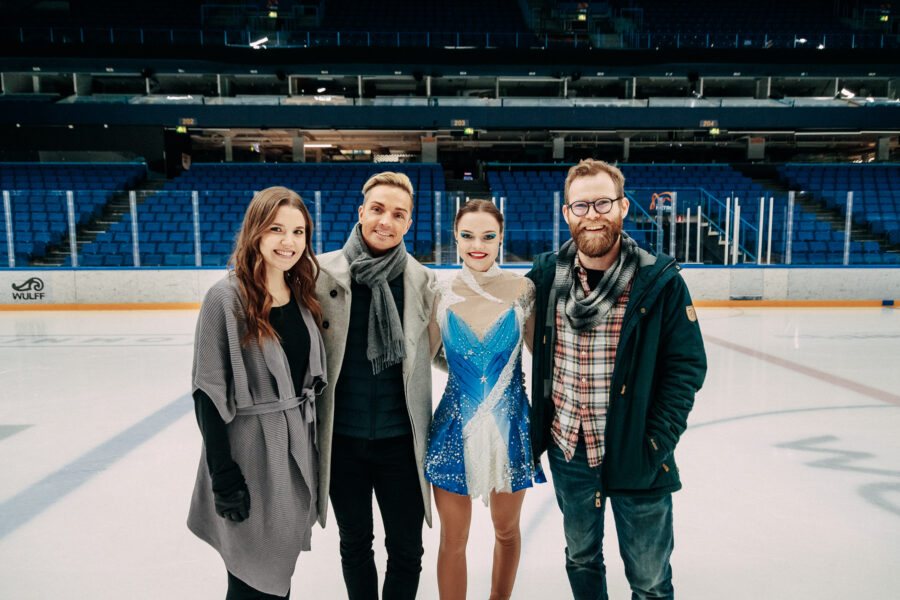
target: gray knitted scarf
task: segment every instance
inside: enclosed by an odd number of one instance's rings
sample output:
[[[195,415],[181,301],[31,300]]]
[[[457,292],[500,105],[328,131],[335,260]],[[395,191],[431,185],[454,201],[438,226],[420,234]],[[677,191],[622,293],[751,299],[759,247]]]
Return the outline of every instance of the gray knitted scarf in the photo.
[[[405,246],[402,242],[381,256],[372,255],[361,234],[360,225],[356,224],[343,248],[343,253],[348,261],[351,278],[356,282],[371,288],[372,296],[369,313],[369,324],[367,346],[367,357],[371,362],[375,375],[390,366],[400,363],[406,357],[402,323],[388,283],[404,272],[408,257]]]
[[[586,331],[597,326],[616,303],[637,271],[638,263],[638,248],[636,242],[622,231],[619,256],[615,262],[604,274],[598,285],[590,294],[586,294],[580,282],[574,278],[574,262],[577,252],[577,248],[573,239],[568,240],[559,250],[553,286],[557,296],[557,305],[564,304],[564,313],[571,327],[578,332]]]

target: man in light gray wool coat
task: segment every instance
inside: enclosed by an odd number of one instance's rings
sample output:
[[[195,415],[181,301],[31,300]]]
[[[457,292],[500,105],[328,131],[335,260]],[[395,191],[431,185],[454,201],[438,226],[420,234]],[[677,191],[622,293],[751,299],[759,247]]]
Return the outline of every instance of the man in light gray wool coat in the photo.
[[[430,489],[424,478],[423,463],[431,415],[431,361],[440,344],[440,335],[434,320],[434,275],[407,253],[402,239],[412,224],[413,188],[409,178],[401,173],[384,172],[372,176],[363,187],[364,202],[358,209],[359,218],[342,249],[319,256],[320,271],[315,292],[323,310],[322,330],[327,358],[328,386],[318,407],[320,523],[324,526],[330,497],[339,529],[342,571],[350,600],[378,600],[378,580],[374,561],[372,496],[374,491],[384,526],[387,564],[382,593],[384,600],[415,598],[421,569],[423,519],[431,526]]]

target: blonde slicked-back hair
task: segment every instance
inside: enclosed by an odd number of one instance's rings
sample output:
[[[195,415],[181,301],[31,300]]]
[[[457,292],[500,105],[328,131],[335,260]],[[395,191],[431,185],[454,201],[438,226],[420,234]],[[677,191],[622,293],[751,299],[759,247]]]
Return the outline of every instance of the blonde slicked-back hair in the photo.
[[[363,203],[365,204],[366,196],[371,189],[379,185],[387,185],[396,187],[406,192],[410,198],[410,212],[413,208],[413,203],[414,191],[412,183],[408,176],[405,173],[385,171],[371,176],[365,183],[362,189],[362,193],[364,197]]]
[[[572,182],[579,177],[587,177],[596,175],[600,173],[606,173],[612,180],[615,186],[617,198],[624,196],[624,188],[625,178],[621,170],[615,166],[603,161],[589,158],[581,161],[569,169],[565,183],[565,202],[569,203],[569,192]]]

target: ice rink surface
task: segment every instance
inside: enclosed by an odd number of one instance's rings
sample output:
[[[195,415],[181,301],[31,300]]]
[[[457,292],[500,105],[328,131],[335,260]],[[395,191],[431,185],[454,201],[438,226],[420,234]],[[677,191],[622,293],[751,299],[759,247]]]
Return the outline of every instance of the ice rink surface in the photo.
[[[676,453],[685,489],[675,494],[674,582],[677,597],[688,600],[850,599],[895,600],[900,592],[900,309],[847,309],[703,308],[698,310],[709,359],[709,373]],[[224,599],[225,571],[219,555],[189,532],[184,524],[199,457],[200,440],[189,395],[193,332],[197,311],[0,312],[0,598],[13,600]],[[514,599],[571,598],[565,572],[561,519],[550,482],[527,492],[522,515],[523,549]],[[292,598],[345,598],[334,520],[325,529],[313,528],[313,551],[301,555],[293,580]],[[469,598],[488,597],[493,540],[488,511],[476,503],[469,549]],[[616,544],[611,512],[607,511],[607,561],[611,599],[630,598]],[[439,527],[425,530],[425,552],[419,598],[437,598],[435,567]],[[376,535],[376,561],[384,568],[383,537]],[[434,373],[435,403],[442,392],[444,377]]]

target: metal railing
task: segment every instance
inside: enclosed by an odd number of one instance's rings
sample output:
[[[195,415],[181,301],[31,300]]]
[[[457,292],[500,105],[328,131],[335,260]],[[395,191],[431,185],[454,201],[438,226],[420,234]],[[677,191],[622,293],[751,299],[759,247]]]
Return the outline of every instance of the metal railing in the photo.
[[[883,251],[886,243],[876,241],[893,236],[900,245],[897,216],[900,193],[872,193],[844,190],[779,194],[749,191],[713,194],[701,187],[633,188],[625,190],[631,206],[623,227],[646,251],[669,253],[681,262],[730,265],[745,264],[900,264],[897,253]],[[128,190],[3,190],[0,217],[0,266],[16,268],[47,266],[98,267],[221,267],[227,262],[253,189],[204,191],[178,190],[151,192]],[[571,236],[562,214],[561,191],[519,197],[513,190],[492,198],[506,218],[501,264],[528,263],[540,252],[557,250]],[[462,193],[439,191],[417,193],[416,220],[404,239],[409,251],[423,262],[442,265],[458,263],[453,228],[454,214],[467,199]],[[313,248],[317,253],[340,249],[355,222],[358,197],[344,190],[299,189],[316,224]],[[825,219],[803,208],[813,202],[824,204],[843,216]]]
[[[487,48],[552,48],[556,47],[624,49],[693,48],[711,49],[732,48],[746,49],[757,48],[862,48],[883,49],[900,47],[900,36],[880,33],[841,32],[807,35],[801,33],[720,33],[630,31],[614,34],[569,33],[565,35],[537,34],[528,31],[514,32],[351,30],[240,28],[215,29],[211,28],[107,27],[64,26],[28,26],[0,28],[0,41],[7,43],[66,45],[73,44],[227,46],[247,46],[264,38],[265,42],[255,44],[258,48],[366,47]]]
[[[303,30],[235,29],[151,28],[53,26],[0,27],[0,41],[7,43],[18,43],[64,45],[86,44],[97,45],[129,45],[252,46],[260,49],[271,48],[360,47],[492,48],[516,48],[547,47],[550,42],[548,37],[540,38],[529,32],[411,31]],[[587,38],[581,37],[580,46],[586,46]],[[580,40],[573,40],[571,45],[578,48]]]

